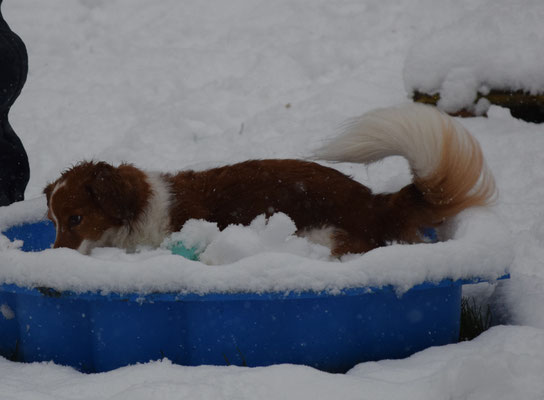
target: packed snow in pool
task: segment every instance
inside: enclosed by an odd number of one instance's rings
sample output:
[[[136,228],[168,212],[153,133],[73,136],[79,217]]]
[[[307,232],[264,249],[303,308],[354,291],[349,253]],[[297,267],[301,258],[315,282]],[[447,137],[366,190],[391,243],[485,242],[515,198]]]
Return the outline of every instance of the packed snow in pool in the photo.
[[[220,232],[215,224],[205,221],[189,220],[181,231],[166,239],[164,245],[158,249],[142,248],[131,254],[117,248],[96,248],[88,257],[70,249],[52,249],[36,253],[22,252],[4,236],[0,244],[0,281],[26,287],[47,286],[58,290],[116,292],[187,292],[198,293],[221,292],[250,292],[325,291],[335,293],[344,288],[394,286],[399,294],[424,281],[437,282],[444,279],[470,279],[475,277],[493,280],[505,274],[512,261],[513,253],[507,230],[491,210],[474,209],[463,212],[443,234],[452,238],[443,242],[411,245],[399,244],[378,248],[361,255],[348,255],[339,260],[330,257],[329,249],[295,235],[296,226],[286,214],[278,213],[267,219],[263,216],[257,217],[248,227],[232,225]],[[45,214],[44,197],[0,209],[0,227],[6,227]],[[192,246],[199,251],[202,262],[194,261],[172,254],[168,249],[168,243],[181,240],[187,248]]]

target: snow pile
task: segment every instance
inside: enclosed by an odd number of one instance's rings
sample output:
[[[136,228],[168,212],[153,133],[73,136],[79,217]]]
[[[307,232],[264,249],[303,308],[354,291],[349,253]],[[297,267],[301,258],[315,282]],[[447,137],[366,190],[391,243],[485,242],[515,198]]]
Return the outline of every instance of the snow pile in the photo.
[[[284,252],[314,259],[329,260],[330,249],[318,244],[314,244],[305,239],[295,235],[297,228],[293,221],[284,213],[277,213],[268,218],[263,214],[254,219],[248,227],[240,225],[231,225],[222,231],[218,229],[217,224],[202,220],[190,220],[185,223],[181,231],[173,234],[160,246],[166,248],[179,241],[187,248],[193,248],[195,253],[199,255],[199,260],[206,264],[213,265],[229,264],[249,256],[267,252]]]
[[[544,19],[544,3],[539,0],[529,0],[519,3],[506,0],[489,0],[481,4],[476,8],[460,15],[459,19],[444,27],[428,32],[412,46],[405,63],[404,78],[407,93],[418,91],[430,94],[440,93],[439,107],[446,111],[453,112],[465,108],[470,108],[478,92],[485,94],[491,89],[522,90],[535,94],[544,92],[544,54],[541,49],[544,38],[544,30],[540,28]],[[486,110],[486,104],[480,104],[480,113]]]
[[[47,214],[47,205],[44,196],[11,204],[9,207],[0,207],[0,232],[1,232],[12,226],[27,223],[31,223],[45,218]],[[0,235],[0,240],[3,236],[5,240],[5,236]]]
[[[470,279],[476,277],[494,280],[505,274],[513,259],[513,250],[508,230],[491,210],[473,209],[464,212],[448,226],[450,241],[411,245],[399,244],[378,248],[364,254],[345,256],[342,261],[330,262],[329,249],[295,236],[296,226],[286,214],[276,214],[267,220],[264,216],[257,217],[249,227],[232,225],[220,233],[214,223],[192,220],[179,232],[173,234],[160,249],[142,249],[134,254],[127,254],[124,250],[113,248],[96,248],[88,257],[70,249],[52,249],[37,253],[24,253],[5,240],[0,241],[0,281],[26,287],[47,286],[58,290],[112,292],[125,293],[176,292],[207,293],[313,291],[327,291],[335,294],[345,288],[394,286],[400,295],[415,285],[428,281],[438,282],[444,279]],[[170,254],[168,243],[180,241],[202,253],[200,257],[207,265]],[[0,227],[4,216],[11,215],[11,206],[0,209]],[[26,204],[30,214],[37,214],[31,209],[37,205],[34,200]],[[25,201],[15,207],[25,209]]]
[[[370,386],[377,388],[382,395],[375,398],[393,398],[404,399],[408,398],[451,399],[512,399],[518,397],[521,392],[524,399],[541,399],[544,392],[544,383],[539,375],[544,369],[544,358],[535,355],[544,351],[543,331],[527,327],[503,327],[492,329],[472,341],[438,348],[431,348],[402,361],[387,360],[374,363],[360,364],[347,374],[373,382]],[[399,385],[403,388],[403,394],[398,393],[392,396],[385,395]]]

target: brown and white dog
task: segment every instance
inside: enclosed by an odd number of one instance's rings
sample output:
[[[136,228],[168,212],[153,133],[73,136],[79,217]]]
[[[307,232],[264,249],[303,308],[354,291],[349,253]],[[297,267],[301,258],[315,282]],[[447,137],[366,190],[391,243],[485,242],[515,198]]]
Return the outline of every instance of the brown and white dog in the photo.
[[[54,247],[69,247],[87,255],[95,247],[109,246],[133,250],[140,245],[158,246],[169,233],[180,230],[188,219],[203,219],[217,223],[221,230],[230,224],[248,224],[259,214],[287,213],[294,221],[300,235],[329,245],[333,255],[365,252],[393,241],[412,243],[421,241],[420,230],[425,227],[434,227],[468,207],[486,205],[496,196],[494,180],[484,161],[480,146],[467,130],[452,118],[429,106],[410,104],[402,106],[375,110],[351,121],[341,135],[331,141],[315,154],[317,159],[340,162],[370,163],[392,155],[400,155],[408,160],[413,176],[413,182],[395,193],[373,194],[368,188],[336,170],[308,161],[289,159],[254,160],[198,172],[189,170],[174,174],[145,172],[127,163],[116,167],[103,162],[82,162],[64,173],[44,189],[48,204],[48,216],[56,225],[57,234]]]

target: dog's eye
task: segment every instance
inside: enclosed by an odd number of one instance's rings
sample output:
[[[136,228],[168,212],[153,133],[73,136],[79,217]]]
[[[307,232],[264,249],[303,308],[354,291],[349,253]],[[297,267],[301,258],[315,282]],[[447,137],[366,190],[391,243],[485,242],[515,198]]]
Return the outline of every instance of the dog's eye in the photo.
[[[82,216],[78,215],[72,215],[71,217],[70,215],[68,222],[70,227],[74,227],[80,224],[82,220]]]

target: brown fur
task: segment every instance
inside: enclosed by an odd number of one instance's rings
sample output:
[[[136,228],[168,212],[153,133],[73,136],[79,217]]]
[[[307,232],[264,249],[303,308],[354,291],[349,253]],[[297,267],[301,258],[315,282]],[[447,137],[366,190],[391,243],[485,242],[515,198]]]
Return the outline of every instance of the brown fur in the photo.
[[[292,218],[299,230],[326,227],[335,227],[333,255],[365,252],[394,240],[419,242],[419,228],[436,225],[450,212],[430,212],[429,207],[433,207],[412,183],[397,193],[373,195],[368,188],[336,170],[311,162],[296,160],[254,160],[201,172],[185,171],[175,175],[165,174],[164,179],[171,184],[173,199],[170,217],[170,231],[178,231],[188,219],[195,218],[217,222],[221,230],[230,224],[248,225],[256,216],[264,213],[268,216],[276,212],[284,212]],[[84,219],[79,226],[72,228],[64,221],[68,233],[54,246],[77,248],[81,242],[77,240],[77,236],[97,240],[110,226],[119,226],[136,220],[146,207],[149,189],[142,172],[129,164],[116,168],[102,162],[78,165],[64,174],[59,181],[66,181],[66,186],[60,188],[55,195],[55,214],[65,219],[72,215],[85,215]],[[56,182],[47,186],[44,191],[49,199]]]
[[[130,165],[124,164],[118,167],[114,167],[104,162],[83,162],[62,174],[61,178],[45,187],[44,191],[46,195],[48,206],[48,218],[55,223],[57,230],[57,238],[55,242],[55,248],[61,247],[78,248],[83,239],[98,241],[108,228],[115,227],[128,226],[139,217],[147,204],[147,198],[150,193],[150,188],[146,181],[144,173]],[[76,226],[70,223],[70,217],[78,215],[84,216],[83,220]],[[61,182],[65,184],[55,194],[55,201],[53,205],[50,200],[56,185]],[[53,216],[57,216],[57,222]]]
[[[351,237],[350,251],[361,252],[383,244],[388,239],[384,232],[370,231],[363,227],[374,226],[380,218],[374,207],[379,207],[369,189],[334,169],[325,167],[315,163],[297,160],[255,160],[201,172],[183,172],[178,175],[168,177],[172,184],[175,202],[172,208],[172,231],[179,230],[188,218],[199,218],[217,222],[220,230],[231,224],[247,225],[257,216],[264,213],[268,216],[276,212],[283,212],[291,217],[299,230],[332,226]]]

